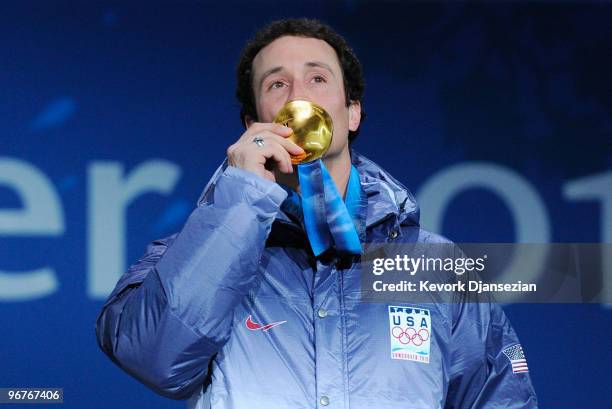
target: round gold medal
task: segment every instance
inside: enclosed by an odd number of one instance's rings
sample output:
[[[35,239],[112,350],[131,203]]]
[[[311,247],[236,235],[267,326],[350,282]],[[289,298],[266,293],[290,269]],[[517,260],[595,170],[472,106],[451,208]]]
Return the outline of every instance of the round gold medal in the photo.
[[[294,100],[285,104],[276,115],[273,122],[282,124],[291,128],[293,132],[288,138],[299,146],[304,149],[305,153],[299,156],[291,156],[292,163],[296,164],[312,162],[322,157],[330,146],[333,134],[333,123],[330,115],[321,107],[311,102],[302,100]]]

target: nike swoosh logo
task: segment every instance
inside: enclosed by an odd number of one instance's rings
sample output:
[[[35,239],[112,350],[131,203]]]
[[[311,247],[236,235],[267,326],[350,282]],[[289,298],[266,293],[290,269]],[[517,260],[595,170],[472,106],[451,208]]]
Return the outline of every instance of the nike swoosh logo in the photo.
[[[263,325],[258,323],[254,322],[251,315],[249,315],[245,322],[246,326],[249,330],[258,330],[267,331],[276,326],[283,324],[287,322],[286,320],[284,321],[275,322]]]

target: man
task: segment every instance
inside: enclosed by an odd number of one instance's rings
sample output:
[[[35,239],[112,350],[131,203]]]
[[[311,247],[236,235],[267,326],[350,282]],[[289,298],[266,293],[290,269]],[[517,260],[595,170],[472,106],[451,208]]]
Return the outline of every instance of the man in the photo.
[[[512,359],[522,352],[518,339],[498,305],[487,303],[458,303],[446,305],[387,304],[361,301],[359,255],[344,254],[332,247],[316,257],[310,245],[312,238],[305,233],[299,198],[300,187],[289,155],[300,155],[301,149],[286,138],[292,130],[271,122],[277,111],[288,101],[299,99],[319,104],[333,117],[334,140],[323,161],[339,193],[348,197],[356,189],[367,202],[362,209],[362,241],[381,243],[445,242],[418,227],[418,209],[412,195],[381,168],[348,147],[362,120],[363,79],[359,62],[343,39],[328,27],[310,19],[277,21],[261,30],[245,48],[238,69],[238,94],[247,131],[227,149],[228,158],[209,182],[198,205],[179,234],[151,244],[143,258],[130,267],[106,302],[96,325],[99,345],[116,364],[157,392],[173,399],[189,399],[191,407],[220,409],[231,408],[533,408],[538,407],[528,372],[514,370]],[[418,341],[428,347],[427,359],[395,358],[390,349],[393,336],[408,338],[389,330],[389,317],[398,311],[423,315],[427,328]]]

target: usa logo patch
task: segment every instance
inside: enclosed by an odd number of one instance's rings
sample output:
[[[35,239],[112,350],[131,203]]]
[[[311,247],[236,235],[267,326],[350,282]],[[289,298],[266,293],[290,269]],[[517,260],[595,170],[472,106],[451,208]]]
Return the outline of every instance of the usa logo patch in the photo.
[[[389,306],[388,309],[390,329],[391,351],[391,359],[409,360],[426,363],[429,363],[430,357],[431,328],[431,319],[430,310],[416,307],[396,306]]]

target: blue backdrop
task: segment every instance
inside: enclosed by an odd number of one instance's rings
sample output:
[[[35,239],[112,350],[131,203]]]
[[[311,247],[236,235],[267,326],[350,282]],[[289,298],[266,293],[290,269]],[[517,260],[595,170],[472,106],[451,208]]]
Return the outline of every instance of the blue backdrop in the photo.
[[[384,2],[348,1],[338,2],[213,2],[122,3],[114,2],[13,2],[0,6],[0,376],[0,387],[64,387],[66,408],[171,408],[185,405],[157,396],[114,366],[96,347],[93,322],[119,274],[141,255],[147,242],[179,230],[228,145],[242,133],[235,93],[234,67],[242,46],[260,24],[286,16],[315,16],[331,24],[349,40],[364,63],[367,85],[364,106],[368,114],[355,147],[388,170],[410,188],[421,202],[424,225],[457,241],[612,242],[612,3],[497,3],[493,4]],[[542,408],[610,408],[612,310],[602,305],[511,305],[505,309],[523,341]],[[609,275],[601,279],[612,289]]]

